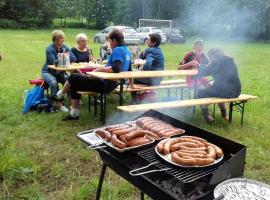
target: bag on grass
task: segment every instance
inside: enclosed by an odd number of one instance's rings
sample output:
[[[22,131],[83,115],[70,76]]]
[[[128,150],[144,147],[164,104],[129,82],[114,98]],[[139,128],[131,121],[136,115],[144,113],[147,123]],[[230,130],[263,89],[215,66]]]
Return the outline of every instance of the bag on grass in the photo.
[[[40,104],[42,100],[46,100],[45,99],[44,89],[42,87],[38,86],[35,86],[27,92],[27,94],[26,99],[24,103],[23,113],[25,113],[29,111],[31,107],[34,107]]]

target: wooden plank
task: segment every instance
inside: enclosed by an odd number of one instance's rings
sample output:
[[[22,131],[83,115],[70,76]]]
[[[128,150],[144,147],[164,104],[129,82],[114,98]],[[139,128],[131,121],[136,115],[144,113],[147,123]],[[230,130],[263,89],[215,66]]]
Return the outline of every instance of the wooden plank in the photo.
[[[134,105],[122,106],[118,106],[118,109],[123,110],[121,111],[132,112],[143,111],[151,109],[173,108],[182,107],[189,107],[193,106],[202,105],[214,104],[231,102],[246,101],[258,98],[257,96],[249,95],[245,94],[241,94],[238,98],[227,99],[221,98],[205,98],[199,99],[183,100],[167,102],[155,103],[144,104]]]
[[[124,89],[124,91],[133,92],[133,91],[137,91],[154,90],[166,89],[181,88],[185,88],[189,86],[185,83],[181,83],[183,84],[168,85],[164,85],[152,86],[140,85],[134,84],[134,87],[136,88],[130,88],[130,87],[126,89]],[[121,90],[118,88],[115,90],[118,92]]]
[[[140,78],[145,78],[160,77],[164,77],[183,76],[193,76],[197,74],[199,72],[196,70],[165,70],[163,71],[132,71],[116,73],[95,72],[87,72],[88,75],[98,78],[104,79],[117,80],[121,79]]]
[[[186,83],[186,80],[184,79],[177,79],[175,80],[162,80],[160,84],[161,85],[168,85],[177,84]]]
[[[97,68],[103,67],[106,66],[102,64],[98,64],[91,62],[87,63],[78,63],[72,64],[68,67],[67,68],[63,67],[56,67],[53,65],[48,65],[48,68],[58,71],[71,71],[78,70],[90,67]]]

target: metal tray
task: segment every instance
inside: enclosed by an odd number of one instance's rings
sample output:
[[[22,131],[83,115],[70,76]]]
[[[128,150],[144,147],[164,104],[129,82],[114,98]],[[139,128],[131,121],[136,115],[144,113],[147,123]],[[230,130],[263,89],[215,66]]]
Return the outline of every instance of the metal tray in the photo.
[[[115,146],[110,142],[108,142],[106,141],[97,134],[94,132],[96,136],[97,137],[104,142],[102,143],[105,144],[109,147],[119,152],[123,152],[132,150],[147,146],[148,145],[149,145],[155,142],[155,140],[151,138],[151,141],[148,143],[142,145],[131,147],[129,147],[121,149]],[[98,130],[102,130],[100,129],[95,129]],[[104,129],[103,127],[102,129]]]
[[[167,162],[175,166],[185,168],[201,168],[210,166],[214,165],[218,163],[223,159],[224,155],[221,156],[223,157],[218,158],[220,159],[215,160],[215,162],[208,165],[196,166],[190,166],[180,165],[173,162],[171,158],[171,154],[164,155],[160,154],[157,150],[157,146],[156,144],[155,150],[156,154],[161,158]],[[168,138],[164,140],[168,140],[171,138]]]
[[[269,200],[270,198],[270,186],[261,182],[249,179],[243,178],[233,178],[235,179],[230,179],[223,182],[216,186],[214,190],[214,194],[215,200],[245,200]]]

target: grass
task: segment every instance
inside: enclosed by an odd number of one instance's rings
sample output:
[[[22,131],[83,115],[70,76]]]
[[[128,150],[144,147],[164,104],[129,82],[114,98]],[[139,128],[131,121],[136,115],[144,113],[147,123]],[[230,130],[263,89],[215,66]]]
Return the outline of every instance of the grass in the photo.
[[[25,90],[30,88],[28,80],[40,76],[40,71],[45,59],[45,49],[51,41],[50,35],[51,30],[0,30],[0,50],[3,55],[3,59],[0,63],[0,104],[0,199],[94,199],[97,186],[101,163],[97,153],[88,149],[76,139],[75,133],[96,127],[101,126],[99,119],[87,113],[86,99],[83,99],[85,103],[81,109],[81,121],[65,123],[61,121],[63,113],[47,114],[30,113],[26,115],[21,114]],[[246,161],[245,176],[254,179],[270,184],[270,173],[269,146],[270,142],[269,113],[270,95],[269,91],[270,79],[268,79],[269,69],[270,45],[261,43],[206,41],[206,49],[215,46],[220,46],[227,52],[234,57],[238,67],[242,83],[242,92],[259,96],[259,99],[248,103],[246,109],[244,126],[240,127],[240,116],[235,112],[233,124],[227,124],[220,119],[219,115],[216,116],[216,125],[212,127],[205,124],[202,119],[200,111],[195,116],[191,116],[188,109],[164,111],[171,115],[187,122],[248,146]],[[110,170],[106,175],[102,196],[102,199],[139,199],[139,192]],[[175,69],[180,59],[191,47],[191,39],[185,44],[161,46],[165,55],[167,69]],[[65,29],[67,45],[71,48],[74,44],[74,39],[77,33],[86,32],[93,39],[94,32],[89,30]],[[113,121],[116,114],[116,97],[111,96],[109,100],[109,122]],[[91,43],[94,53],[98,56],[99,45]]]

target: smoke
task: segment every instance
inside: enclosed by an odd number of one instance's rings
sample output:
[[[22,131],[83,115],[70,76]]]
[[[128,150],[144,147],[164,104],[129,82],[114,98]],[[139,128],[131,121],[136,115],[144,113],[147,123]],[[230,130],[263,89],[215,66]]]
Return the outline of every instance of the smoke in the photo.
[[[241,4],[241,1],[223,0],[193,0],[186,3],[185,8],[184,7],[185,12],[184,17],[182,13],[180,18],[174,19],[186,35],[194,35],[206,38],[233,39],[255,39],[259,36],[258,19],[258,8],[254,6],[254,2],[247,3],[248,1]]]

